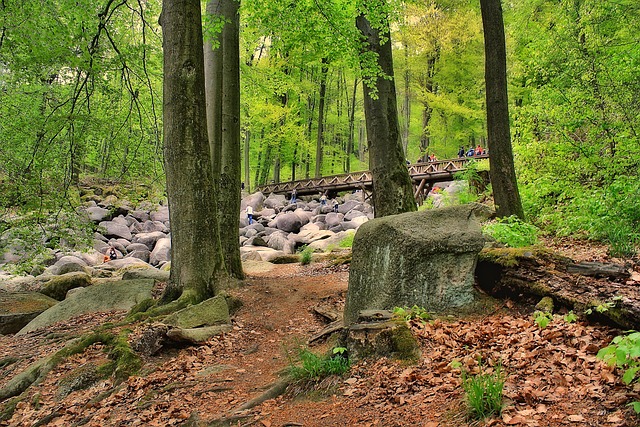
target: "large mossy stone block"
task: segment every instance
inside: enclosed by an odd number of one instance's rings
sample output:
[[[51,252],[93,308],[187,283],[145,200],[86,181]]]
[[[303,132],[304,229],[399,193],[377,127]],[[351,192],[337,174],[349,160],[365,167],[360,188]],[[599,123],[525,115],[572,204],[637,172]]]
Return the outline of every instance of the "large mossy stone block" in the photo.
[[[14,293],[0,292],[0,334],[12,334],[17,332],[38,315],[58,303],[56,300],[40,293],[36,292],[18,292]]]
[[[40,292],[43,294],[60,301],[64,300],[69,290],[77,288],[91,286],[92,282],[91,276],[84,272],[71,272],[55,276],[54,276],[48,281],[44,285]]]
[[[168,316],[164,319],[164,323],[168,325],[184,329],[195,328],[203,326],[210,326],[230,323],[230,319],[229,308],[224,294],[219,294],[214,297],[195,305],[191,305]]]
[[[473,204],[395,215],[371,220],[360,227],[354,238],[348,289],[345,308],[345,324],[349,325],[357,320],[359,312],[363,310],[391,310],[395,307],[410,307],[417,305],[433,312],[444,312],[473,302],[475,298],[474,283],[474,272],[478,255],[485,242],[477,215],[484,215],[484,209],[477,205]]]
[[[152,292],[154,285],[154,279],[139,279],[137,280],[122,280],[93,285],[79,290],[70,295],[64,300],[39,315],[17,333],[22,334],[83,314],[90,313],[105,312],[115,310],[129,310],[142,301],[152,298]]]

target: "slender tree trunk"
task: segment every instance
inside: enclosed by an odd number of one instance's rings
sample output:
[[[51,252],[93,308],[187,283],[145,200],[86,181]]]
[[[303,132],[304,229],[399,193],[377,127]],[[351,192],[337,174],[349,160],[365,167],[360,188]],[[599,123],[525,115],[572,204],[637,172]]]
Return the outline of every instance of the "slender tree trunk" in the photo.
[[[488,144],[490,155],[490,177],[492,184],[497,215],[503,217],[514,215],[524,219],[523,210],[517,184],[510,137],[506,71],[506,50],[501,0],[480,0],[484,32],[485,52],[485,71]]]
[[[403,151],[406,157],[407,156],[409,137],[410,124],[411,120],[410,89],[410,78],[411,76],[409,66],[409,59],[408,46],[405,40],[404,47],[405,68],[404,75],[404,94],[403,111],[404,115],[403,138],[402,143],[403,147]]]
[[[222,144],[222,100],[223,80],[222,71],[223,67],[222,50],[222,32],[220,32],[215,40],[205,40],[204,45],[204,57],[205,83],[207,115],[207,128],[209,140],[214,180],[218,188],[221,170]],[[222,0],[209,0],[206,6],[206,12],[210,17],[219,19],[222,15]]]
[[[375,217],[380,217],[417,210],[416,203],[413,194],[413,186],[406,165],[399,134],[396,96],[393,72],[392,49],[388,23],[385,18],[385,28],[381,31],[372,27],[366,16],[362,13],[356,17],[356,26],[364,37],[366,53],[376,53],[378,64],[385,77],[373,77],[372,87],[364,85],[364,102],[369,152],[369,161],[373,184],[373,201]],[[380,0],[368,0],[364,2],[374,10]],[[381,45],[381,39],[387,40]]]
[[[326,92],[326,83],[328,71],[327,62],[327,58],[322,58],[322,63],[319,98],[318,115],[318,128],[316,148],[316,160],[315,177],[317,178],[321,177],[321,173],[323,158],[324,123],[325,98]]]
[[[251,135],[250,130],[247,129],[245,132],[244,145],[244,172],[245,188],[247,192],[251,193],[250,170],[250,158],[249,154],[250,148],[250,139]]]
[[[358,79],[354,79],[354,83],[353,88],[349,110],[349,134],[347,143],[346,156],[346,171],[348,174],[351,170],[351,156],[354,152],[355,126],[355,109],[357,89],[358,83]]]
[[[169,284],[164,297],[165,301],[179,297],[188,302],[198,302],[215,294],[217,290],[217,276],[223,269],[216,211],[217,196],[214,187],[207,131],[202,30],[200,0],[184,0],[180,1],[164,0],[161,18],[163,37],[164,65],[163,104],[164,150],[167,190],[170,212],[172,247],[171,251],[172,265]]]
[[[222,79],[223,83],[222,98],[222,146],[219,207],[220,229],[225,231],[221,236],[221,242],[227,273],[231,276],[240,279],[244,278],[241,260],[237,233],[231,232],[239,229],[239,222],[241,199],[240,114],[239,13],[239,0],[222,0],[222,9],[225,22],[222,34]]]

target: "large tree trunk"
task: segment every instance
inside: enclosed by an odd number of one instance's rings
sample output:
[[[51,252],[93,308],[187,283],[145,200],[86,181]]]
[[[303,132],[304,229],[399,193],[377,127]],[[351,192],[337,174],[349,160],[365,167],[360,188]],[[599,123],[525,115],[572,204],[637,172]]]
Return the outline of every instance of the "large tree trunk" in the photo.
[[[216,293],[217,276],[223,267],[217,221],[215,216],[217,197],[214,186],[206,124],[206,105],[204,89],[204,74],[203,45],[200,2],[196,0],[164,0],[161,20],[163,36],[164,64],[163,104],[164,150],[167,190],[170,211],[172,250],[172,265],[169,285],[164,299],[171,299],[181,294],[181,299],[192,303],[206,299]]]
[[[388,23],[385,18],[386,27],[382,32],[372,27],[363,11],[356,19],[356,25],[364,37],[365,45],[363,54],[377,54],[377,63],[384,75],[383,77],[374,77],[372,86],[364,85],[364,102],[369,154],[369,161],[373,184],[373,201],[375,216],[379,217],[417,210],[410,177],[406,166],[399,134],[397,105],[393,71],[392,51]],[[379,0],[369,0],[364,3],[375,11],[375,5]],[[383,37],[387,42],[381,44]]]
[[[524,214],[517,184],[510,137],[506,71],[506,52],[501,0],[480,0],[484,32],[485,54],[485,70],[488,146],[490,154],[490,175],[492,184],[497,215],[503,217],[514,215],[523,218]]]
[[[239,229],[239,222],[241,198],[240,188],[241,184],[240,125],[240,76],[239,53],[239,0],[222,0],[222,10],[226,21],[223,29],[222,48],[223,67],[222,72],[223,87],[222,96],[222,150],[220,184],[219,214],[220,218],[220,229],[226,231],[220,235],[226,270],[229,275],[240,279],[244,277],[241,260],[237,233],[232,231]]]
[[[319,98],[318,117],[318,130],[316,148],[316,160],[315,177],[317,178],[321,177],[321,172],[323,157],[324,122],[324,111],[326,88],[326,82],[328,71],[328,67],[326,66],[327,60],[326,58],[322,58],[322,63]]]

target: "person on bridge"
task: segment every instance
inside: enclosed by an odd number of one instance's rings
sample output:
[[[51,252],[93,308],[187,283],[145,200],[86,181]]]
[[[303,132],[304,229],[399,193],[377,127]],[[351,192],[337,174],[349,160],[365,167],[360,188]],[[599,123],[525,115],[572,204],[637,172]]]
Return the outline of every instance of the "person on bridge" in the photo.
[[[246,212],[248,220],[249,225],[251,225],[253,222],[253,209],[251,205],[248,205],[246,208]]]
[[[473,157],[475,154],[474,148],[473,147],[469,147],[469,149],[466,154],[467,157]]]
[[[479,156],[483,154],[483,151],[481,145],[477,145],[476,150],[475,148],[475,153],[478,157]]]
[[[429,162],[434,162],[438,160],[435,154],[433,152],[429,157]]]
[[[460,146],[460,148],[458,152],[458,158],[464,158],[465,156],[465,151],[464,146]]]

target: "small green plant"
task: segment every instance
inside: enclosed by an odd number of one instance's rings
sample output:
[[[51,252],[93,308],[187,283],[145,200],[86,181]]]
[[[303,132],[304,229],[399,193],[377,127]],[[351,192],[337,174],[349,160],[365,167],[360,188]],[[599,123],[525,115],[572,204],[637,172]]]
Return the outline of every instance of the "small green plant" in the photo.
[[[505,378],[503,373],[501,364],[497,364],[491,371],[481,372],[475,375],[471,375],[463,369],[461,372],[462,384],[469,409],[470,415],[475,418],[481,420],[494,415],[500,415],[502,408],[502,401]],[[452,367],[460,367],[459,361],[455,366],[452,362]]]
[[[609,301],[599,304],[595,305],[592,307],[585,310],[585,314],[590,315],[594,312],[600,313],[604,313],[611,309],[615,308],[617,304],[622,298],[621,296],[615,296]]]
[[[578,318],[576,314],[572,311],[569,311],[564,317],[565,322],[570,323],[576,322]]]
[[[299,348],[297,356],[298,360],[294,360],[288,353],[290,365],[288,372],[293,379],[300,381],[308,380],[309,381],[319,381],[326,377],[333,375],[342,375],[350,369],[350,361],[347,353],[347,349],[343,347],[335,347],[329,356],[321,356],[317,355],[306,348]]]
[[[310,264],[312,259],[312,255],[314,251],[313,249],[305,245],[300,253],[300,262],[302,265],[306,265]]]
[[[509,247],[515,248],[535,245],[538,241],[539,229],[534,225],[524,222],[516,216],[511,216],[504,218],[499,218],[494,222],[486,224],[483,228],[483,232],[491,236],[499,242]]]
[[[355,234],[349,234],[339,242],[339,247],[342,248],[350,248],[352,247]]]
[[[632,332],[625,336],[619,336],[615,337],[610,345],[601,349],[596,356],[611,366],[616,366],[624,370],[622,377],[623,382],[628,385],[634,382],[638,382],[638,372],[640,372],[640,332]],[[640,414],[640,401],[635,401],[630,404],[636,413]]]
[[[394,317],[399,318],[405,321],[409,321],[415,319],[420,321],[425,322],[432,320],[432,316],[425,308],[415,305],[411,308],[395,307],[393,310]]]
[[[538,326],[541,330],[547,327],[550,322],[553,318],[553,314],[541,311],[537,311],[535,312],[534,313],[534,321]]]

